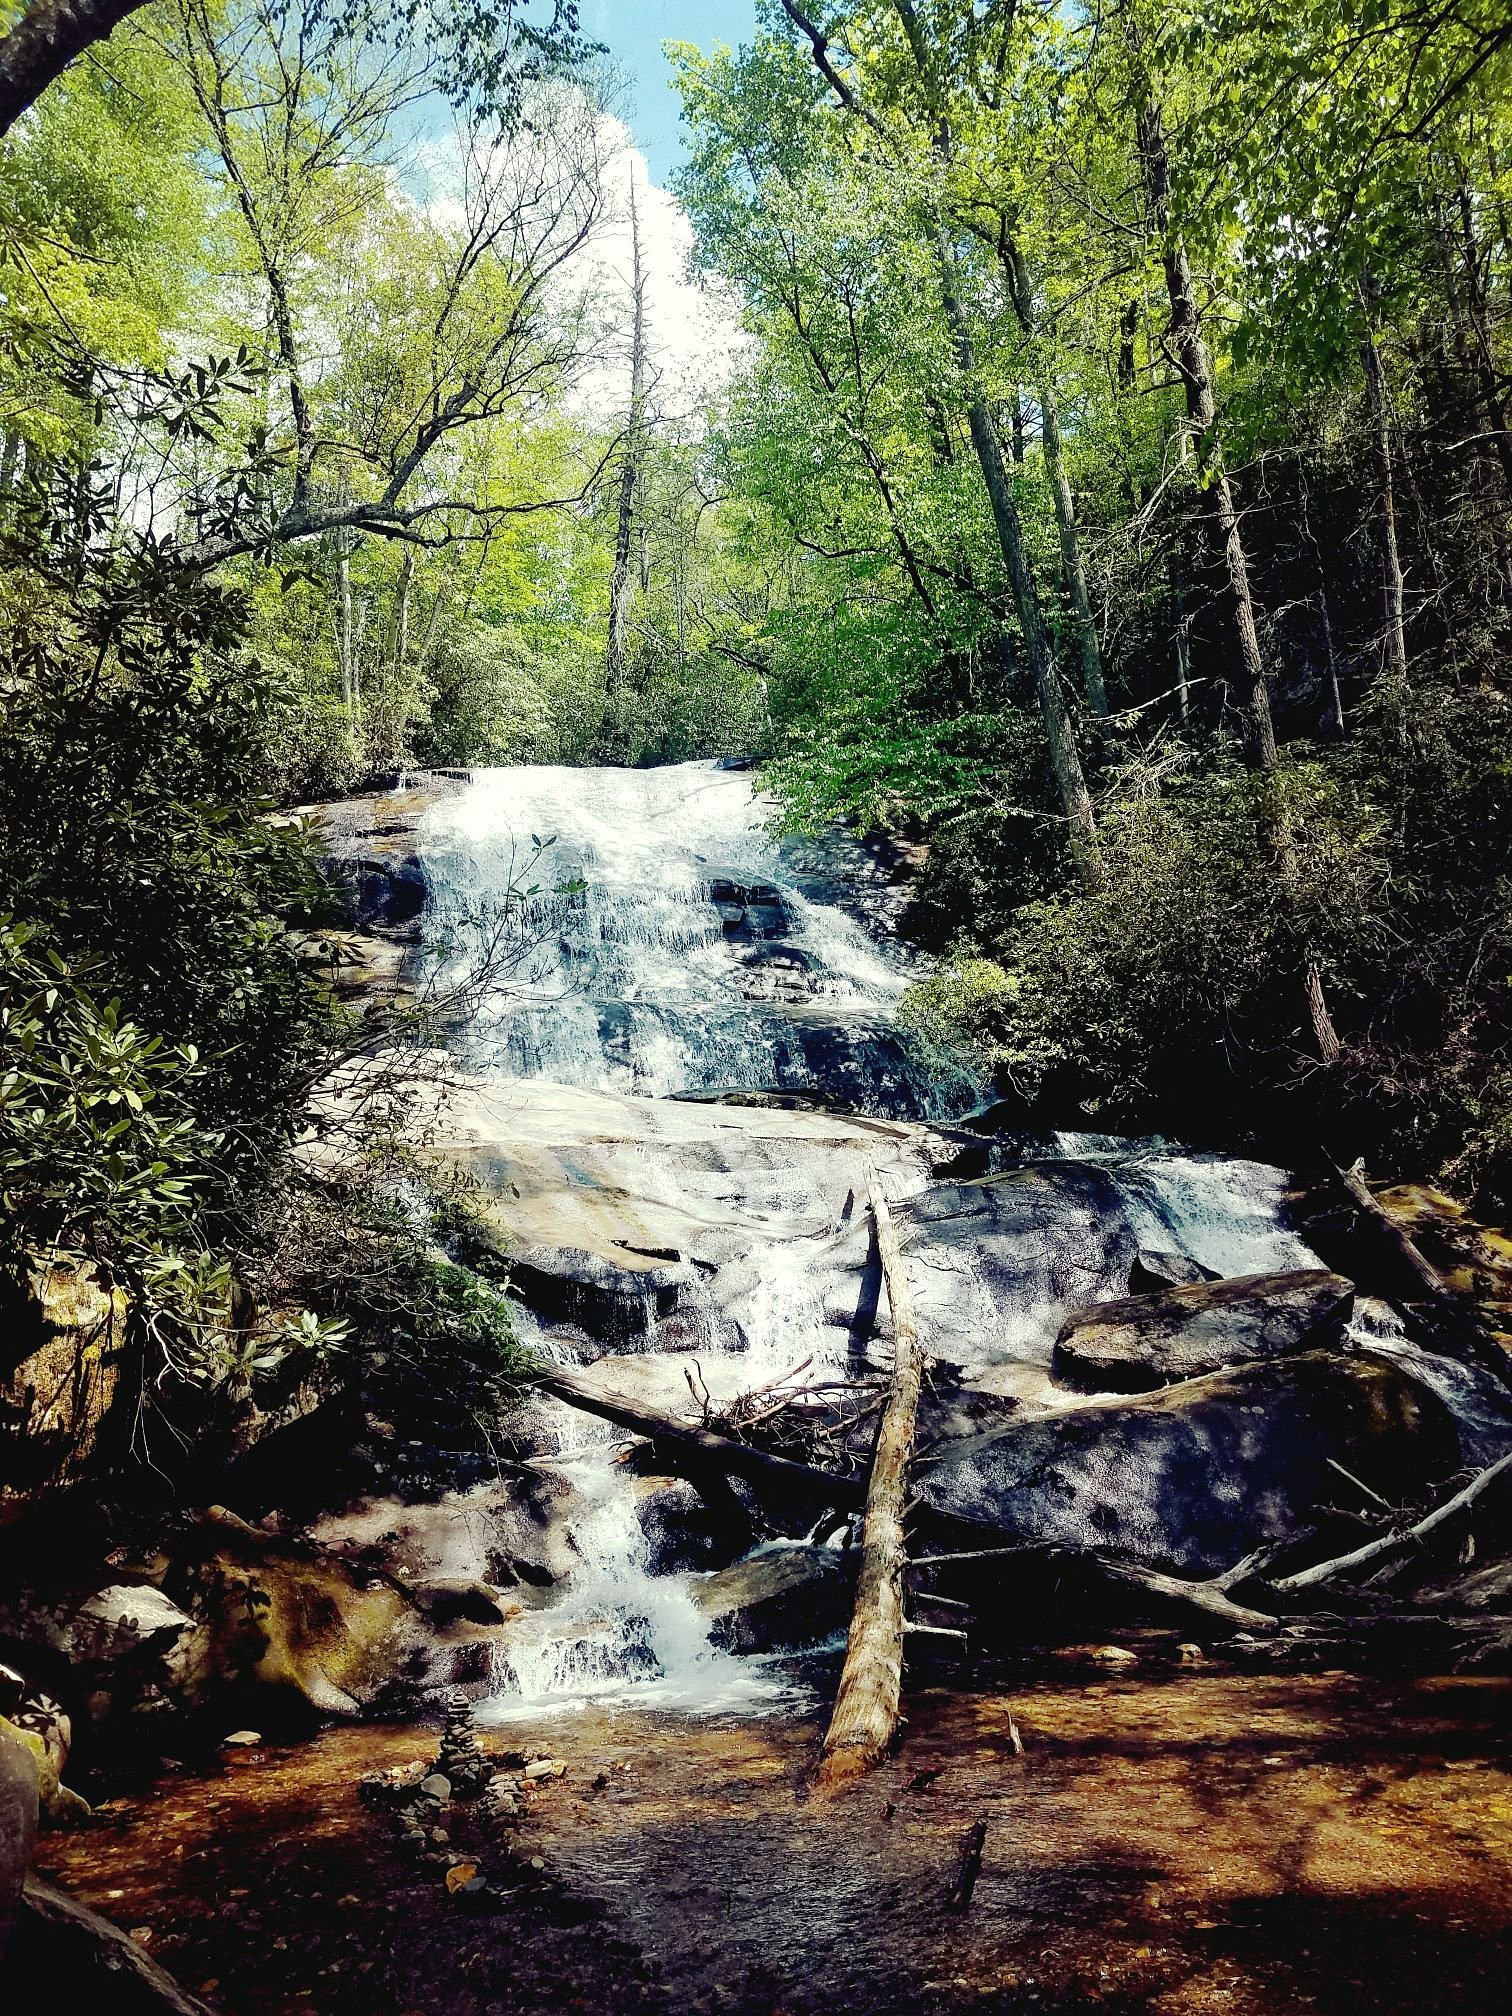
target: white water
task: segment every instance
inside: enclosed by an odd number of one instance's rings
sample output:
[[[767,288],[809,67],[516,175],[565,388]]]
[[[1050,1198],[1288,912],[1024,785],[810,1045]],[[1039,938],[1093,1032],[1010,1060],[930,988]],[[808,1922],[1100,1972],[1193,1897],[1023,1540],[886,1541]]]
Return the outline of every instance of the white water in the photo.
[[[507,907],[522,930],[517,963],[455,1040],[466,1063],[488,1079],[559,1084],[655,1099],[731,1089],[821,1091],[868,1112],[908,1118],[928,1110],[931,1096],[891,1027],[910,969],[900,952],[880,944],[817,883],[790,866],[745,775],[707,763],[647,771],[516,768],[487,772],[433,813],[422,845],[432,897],[425,924],[432,944],[465,943],[479,916]],[[843,1223],[840,1201],[858,1178],[815,1160],[678,1156],[660,1140],[649,1124],[593,1145],[594,1167],[568,1177],[734,1226],[707,1282],[690,1287],[672,1344],[681,1354],[691,1333],[715,1400],[762,1386],[807,1357],[812,1380],[854,1365],[848,1333],[827,1303],[846,1278],[835,1256],[855,1251],[860,1220]],[[791,1695],[780,1669],[712,1649],[687,1576],[653,1576],[616,1430],[554,1407],[560,1467],[576,1488],[570,1535],[580,1563],[553,1604],[518,1623],[506,1689],[482,1711],[486,1721],[613,1698],[703,1712],[760,1711]],[[1317,1263],[1281,1221],[1282,1173],[1263,1165],[1101,1137],[1066,1135],[1045,1152],[1104,1170],[1122,1215],[1122,1244],[1179,1252],[1224,1275]],[[1064,1220],[1025,1229],[1021,1290],[1005,1308],[1000,1277],[970,1267],[925,1279],[922,1309],[943,1293],[1001,1359],[1044,1363],[1066,1301],[1123,1291],[1097,1269],[1105,1244],[1097,1221],[1067,1205]],[[802,1000],[774,997],[768,952],[777,944],[804,975]],[[895,1201],[926,1182],[921,1163],[905,1164],[892,1145],[888,1182]],[[715,897],[732,885],[755,901],[732,933]],[[666,1361],[668,1404],[682,1398],[681,1355]]]
[[[905,964],[788,862],[768,829],[772,810],[755,799],[746,774],[695,762],[652,770],[525,767],[479,772],[473,785],[434,813],[427,836],[427,866],[438,889],[428,921],[433,934],[468,945],[480,916],[495,915],[512,890],[534,889],[519,908],[524,940],[518,961],[470,1024],[462,1042],[471,1062],[509,1074],[654,1097],[756,1087],[877,1095],[893,1106],[910,1070],[889,1029],[906,981]],[[758,897],[744,924],[711,899],[730,888]]]

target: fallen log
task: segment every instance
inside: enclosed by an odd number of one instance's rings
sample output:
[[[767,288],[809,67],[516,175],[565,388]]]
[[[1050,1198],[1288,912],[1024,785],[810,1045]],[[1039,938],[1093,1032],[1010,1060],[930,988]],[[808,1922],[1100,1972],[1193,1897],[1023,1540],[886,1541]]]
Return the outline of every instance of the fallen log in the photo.
[[[1285,1595],[1313,1588],[1374,1565],[1393,1555],[1411,1550],[1468,1509],[1501,1477],[1512,1471],[1512,1451],[1482,1471],[1466,1486],[1409,1528],[1392,1530],[1350,1552],[1273,1580],[1268,1586]]]
[[[33,1872],[25,1878],[22,1909],[6,1957],[7,1971],[19,1987],[23,1979],[52,1984],[53,2000],[81,2008],[136,2011],[141,2016],[213,2016],[206,2004],[186,1991],[119,1926]]]
[[[1346,1170],[1325,1153],[1322,1160],[1350,1205],[1397,1264],[1400,1276],[1415,1288],[1417,1295],[1387,1292],[1381,1297],[1401,1320],[1408,1335],[1424,1349],[1455,1358],[1491,1373],[1504,1387],[1512,1388],[1512,1358],[1460,1296],[1456,1295],[1422,1251],[1408,1229],[1383,1206],[1366,1185],[1358,1164]]]
[[[738,1475],[757,1485],[837,1506],[858,1504],[862,1498],[862,1481],[770,1453],[737,1440],[678,1420],[675,1416],[605,1396],[569,1370],[552,1365],[537,1376],[535,1386],[576,1407],[657,1443],[673,1469],[683,1468],[695,1483],[699,1474]]]
[[[872,1173],[869,1198],[876,1240],[892,1316],[894,1363],[867,1488],[855,1606],[835,1706],[823,1746],[818,1784],[827,1791],[865,1773],[883,1757],[895,1731],[899,1709],[904,1629],[905,1518],[908,1471],[922,1380],[923,1358],[897,1234],[878,1176]]]
[[[919,1557],[907,1565],[911,1571],[1011,1559],[1025,1565],[1032,1560],[1066,1559],[1091,1568],[1108,1580],[1137,1588],[1167,1603],[1192,1609],[1236,1629],[1276,1628],[1277,1616],[1233,1601],[1228,1589],[1254,1574],[1259,1556],[1251,1555],[1221,1575],[1201,1581],[1189,1580],[1101,1550],[1075,1550],[1058,1543],[1025,1542],[1015,1546],[992,1547]]]

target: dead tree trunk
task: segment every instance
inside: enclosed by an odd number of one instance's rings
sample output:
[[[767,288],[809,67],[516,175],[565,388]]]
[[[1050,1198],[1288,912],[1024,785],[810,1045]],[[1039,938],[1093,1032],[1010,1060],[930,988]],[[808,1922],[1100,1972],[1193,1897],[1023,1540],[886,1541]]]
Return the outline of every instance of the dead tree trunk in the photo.
[[[1066,467],[1054,381],[1047,363],[1041,362],[1037,387],[1041,411],[1041,446],[1055,513],[1064,580],[1078,640],[1084,695],[1090,712],[1096,719],[1108,715],[1108,702],[1095,616],[1092,610],[1070,482]],[[1040,334],[1033,274],[1021,249],[1004,235],[1001,244],[1002,261],[1014,310],[1026,340],[1034,345]],[[1015,461],[1023,459],[1016,442]]]
[[[597,1393],[590,1384],[566,1369],[552,1366],[540,1373],[535,1386],[579,1408],[656,1443],[671,1467],[687,1474],[695,1485],[701,1476],[713,1473],[741,1476],[756,1486],[832,1506],[853,1505],[862,1497],[859,1479],[832,1473],[683,1422],[672,1416]]]
[[[863,1774],[881,1759],[894,1734],[899,1708],[904,1630],[905,1512],[908,1471],[922,1379],[922,1354],[896,1230],[878,1176],[872,1175],[870,1204],[894,1330],[894,1367],[868,1484],[855,1607],[835,1706],[825,1739],[818,1783],[830,1790]]]
[[[610,584],[606,677],[611,699],[623,692],[627,670],[626,646],[631,590],[632,532],[643,457],[646,388],[645,279],[633,178],[630,191],[633,314],[631,357],[631,387],[625,449],[621,467],[614,560]]]
[[[1361,352],[1373,424],[1374,445],[1380,491],[1382,584],[1385,609],[1386,667],[1398,691],[1406,685],[1407,674],[1404,610],[1405,592],[1396,530],[1395,487],[1390,431],[1390,411],[1374,327],[1367,328]]]
[[[1277,746],[1239,511],[1224,462],[1218,424],[1212,363],[1204,337],[1196,289],[1185,244],[1173,221],[1171,162],[1162,109],[1148,83],[1136,108],[1137,144],[1144,177],[1150,227],[1160,239],[1170,313],[1169,330],[1197,458],[1211,496],[1227,572],[1244,685],[1244,749],[1247,766],[1264,780],[1261,814],[1264,838],[1289,901],[1297,880],[1296,854],[1276,788]],[[1300,944],[1304,1000],[1316,1053],[1325,1066],[1337,1063],[1342,1050],[1327,1004],[1321,968],[1312,946]],[[1141,46],[1137,25],[1130,15],[1127,30],[1133,55],[1140,60]]]

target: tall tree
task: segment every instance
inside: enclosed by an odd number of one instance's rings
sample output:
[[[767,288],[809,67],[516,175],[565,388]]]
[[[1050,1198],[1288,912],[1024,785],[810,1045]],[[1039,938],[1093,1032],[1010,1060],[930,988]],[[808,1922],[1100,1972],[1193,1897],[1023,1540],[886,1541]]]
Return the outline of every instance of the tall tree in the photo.
[[[629,190],[629,214],[631,233],[631,292],[630,387],[618,488],[614,556],[610,582],[605,676],[612,706],[622,693],[627,678],[627,639],[631,592],[631,563],[638,491],[642,481],[646,453],[647,385],[646,273],[643,261],[638,204],[632,171]]]

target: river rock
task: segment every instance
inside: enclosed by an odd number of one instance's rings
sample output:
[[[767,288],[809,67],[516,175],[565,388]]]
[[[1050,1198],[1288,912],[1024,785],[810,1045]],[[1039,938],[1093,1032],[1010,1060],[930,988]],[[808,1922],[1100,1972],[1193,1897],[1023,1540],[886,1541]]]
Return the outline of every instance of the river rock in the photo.
[[[918,1482],[921,1499],[937,1517],[990,1529],[997,1539],[1118,1550],[1140,1560],[1190,1574],[1217,1574],[1260,1545],[1294,1538],[1339,1497],[1339,1478],[1330,1458],[1394,1504],[1425,1495],[1461,1462],[1460,1447],[1446,1406],[1389,1358],[1321,1351],[1206,1375],[1138,1398],[1097,1401],[935,1449]]]
[[[796,1650],[822,1642],[844,1628],[850,1616],[852,1579],[847,1559],[835,1549],[798,1545],[771,1547],[691,1585],[694,1599],[708,1620],[713,1644],[740,1653]]]
[[[1128,1286],[1131,1295],[1145,1294],[1162,1288],[1214,1280],[1220,1278],[1217,1274],[1186,1254],[1164,1250],[1142,1249],[1134,1256]]]
[[[646,1541],[648,1572],[658,1575],[710,1569],[728,1562],[739,1550],[740,1535],[732,1535],[692,1483],[683,1478],[653,1475],[636,1478],[634,1485],[636,1516]]]
[[[1311,1346],[1338,1342],[1354,1305],[1353,1283],[1324,1269],[1284,1273],[1258,1274],[1211,1282],[1191,1282],[1105,1303],[1075,1315],[1059,1333],[1052,1364],[1057,1376],[1085,1391],[1143,1392],[1232,1365],[1292,1355]]]
[[[331,1715],[396,1709],[455,1686],[489,1687],[509,1627],[457,1615],[442,1623],[399,1581],[370,1573],[306,1539],[282,1540],[214,1507],[185,1547],[187,1559],[176,1571],[198,1627],[175,1648],[173,1678],[177,1692],[192,1704],[207,1701],[226,1688],[252,1682]]]
[[[163,1650],[193,1624],[189,1615],[160,1589],[150,1584],[112,1584],[89,1595],[67,1623],[68,1653],[72,1660],[97,1662],[115,1660],[143,1645]]]

